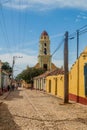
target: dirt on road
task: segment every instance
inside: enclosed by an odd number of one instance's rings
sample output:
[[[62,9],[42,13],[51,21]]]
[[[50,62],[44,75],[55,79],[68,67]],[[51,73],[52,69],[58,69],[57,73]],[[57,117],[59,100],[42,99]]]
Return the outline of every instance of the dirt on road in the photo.
[[[87,106],[75,103],[70,103],[65,105],[61,105],[59,104],[63,101],[62,100],[58,98],[40,91],[34,90],[32,90],[20,88],[19,89],[11,92],[8,97],[4,100],[3,99],[3,103],[0,104],[0,130],[87,130]]]

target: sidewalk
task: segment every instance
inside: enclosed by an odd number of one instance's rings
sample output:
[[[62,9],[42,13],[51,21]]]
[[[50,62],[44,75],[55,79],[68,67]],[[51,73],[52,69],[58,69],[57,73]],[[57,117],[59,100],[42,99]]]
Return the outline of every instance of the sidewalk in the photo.
[[[11,91],[6,91],[8,92],[4,92],[3,95],[0,96],[0,103],[2,103],[5,98],[9,95]]]

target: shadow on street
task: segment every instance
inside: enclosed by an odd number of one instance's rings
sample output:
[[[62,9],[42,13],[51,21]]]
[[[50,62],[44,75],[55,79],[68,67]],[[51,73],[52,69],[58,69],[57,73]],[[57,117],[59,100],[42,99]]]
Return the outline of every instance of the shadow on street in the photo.
[[[0,104],[0,130],[21,130],[19,126],[15,123],[14,118],[9,111],[7,105],[5,103],[1,103],[3,104]]]
[[[8,96],[7,96],[5,100],[7,101],[10,100],[8,101],[13,100],[14,100],[18,98],[21,99],[24,97],[20,95],[20,92],[23,90],[18,89],[17,90],[11,91]]]

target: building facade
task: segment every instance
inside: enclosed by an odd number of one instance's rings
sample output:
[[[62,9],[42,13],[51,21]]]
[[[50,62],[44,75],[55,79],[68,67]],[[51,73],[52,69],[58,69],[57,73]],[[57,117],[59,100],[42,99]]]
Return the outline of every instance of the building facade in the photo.
[[[50,51],[50,39],[48,33],[45,31],[44,30],[41,34],[39,42],[39,51],[38,58],[38,62],[35,67],[36,68],[43,68],[45,70],[52,70],[57,68],[52,62],[52,57]]]
[[[69,72],[69,94],[68,92],[69,100],[70,100],[83,104],[87,105],[87,46],[84,51],[81,53],[79,57],[72,66]],[[60,98],[64,99],[64,74],[62,73],[60,74],[56,75],[58,76],[51,75],[53,76],[48,76],[46,79],[46,91],[51,94],[54,95],[58,96]]]
[[[50,47],[50,40],[47,32],[45,31],[43,31],[40,38],[39,45],[39,51],[38,60],[40,67],[46,69],[47,70],[51,70],[51,60]]]

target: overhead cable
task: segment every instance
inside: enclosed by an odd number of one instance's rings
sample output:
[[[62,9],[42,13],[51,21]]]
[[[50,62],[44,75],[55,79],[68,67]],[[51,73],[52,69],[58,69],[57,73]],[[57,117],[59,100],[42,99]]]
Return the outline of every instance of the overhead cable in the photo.
[[[58,51],[64,42],[64,37],[58,46],[54,51],[52,54],[52,56]]]

